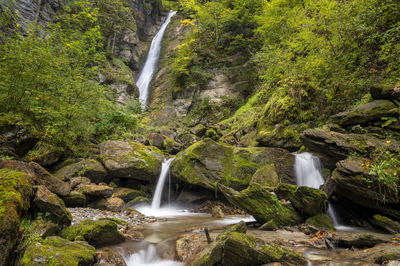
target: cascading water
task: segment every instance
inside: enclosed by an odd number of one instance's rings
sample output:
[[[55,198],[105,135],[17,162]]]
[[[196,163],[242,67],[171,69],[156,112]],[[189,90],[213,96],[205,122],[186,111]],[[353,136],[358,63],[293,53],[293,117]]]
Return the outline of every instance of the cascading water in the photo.
[[[167,19],[165,21],[162,25],[160,29],[153,39],[150,48],[144,67],[141,72],[139,78],[136,83],[139,89],[140,94],[139,99],[144,109],[146,106],[149,94],[149,87],[151,82],[160,56],[161,44],[163,37],[166,28],[170,22],[172,17],[177,13],[171,10],[168,15]]]
[[[171,158],[167,160],[164,159],[164,162],[162,163],[162,167],[161,171],[157,184],[155,192],[153,196],[151,207],[152,210],[155,210],[160,208],[161,201],[163,189],[165,183],[166,177],[167,177],[169,173],[169,169],[170,165],[174,159],[175,158]]]
[[[324,184],[324,180],[321,173],[321,166],[320,161],[318,157],[314,156],[310,153],[304,152],[306,153],[296,154],[295,161],[295,166],[294,166],[297,185],[301,186],[305,186],[318,189]],[[339,226],[337,217],[330,203],[328,203],[328,212],[327,210],[328,215],[331,219],[333,224],[335,227]]]

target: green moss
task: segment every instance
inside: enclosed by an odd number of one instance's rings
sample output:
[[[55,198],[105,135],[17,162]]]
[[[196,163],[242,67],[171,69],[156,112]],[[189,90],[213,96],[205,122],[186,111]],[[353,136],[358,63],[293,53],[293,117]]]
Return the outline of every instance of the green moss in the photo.
[[[399,260],[400,258],[400,251],[398,252],[385,253],[376,257],[374,261],[376,262],[374,263],[383,264],[391,260]]]
[[[329,217],[324,213],[321,213],[307,219],[305,223],[308,225],[309,225],[316,228],[316,229],[323,230],[327,230],[334,229],[334,227]]]
[[[130,68],[121,60],[117,58],[114,58],[110,61],[106,61],[105,64],[105,69],[104,73],[108,79],[114,82],[121,82],[132,85],[135,85],[132,75],[132,72]]]

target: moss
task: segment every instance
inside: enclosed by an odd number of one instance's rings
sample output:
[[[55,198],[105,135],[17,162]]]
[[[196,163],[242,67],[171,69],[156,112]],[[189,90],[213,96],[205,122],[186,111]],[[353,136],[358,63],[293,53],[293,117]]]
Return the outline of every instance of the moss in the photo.
[[[378,256],[374,259],[375,263],[382,264],[391,260],[399,260],[400,258],[400,251],[398,252],[385,253],[383,254]]]
[[[276,187],[279,183],[279,178],[276,172],[275,165],[273,164],[269,164],[267,165],[262,167],[258,169],[257,170],[254,174],[251,179],[251,183],[255,183],[261,185],[261,186]]]
[[[323,230],[327,230],[334,229],[334,227],[329,217],[324,213],[321,213],[307,219],[305,223],[308,225],[309,225],[316,228],[316,229]]]
[[[122,60],[117,58],[114,58],[110,61],[106,61],[105,64],[105,69],[104,73],[108,79],[114,82],[121,82],[132,85],[135,85],[132,75],[132,71],[131,70]]]
[[[225,240],[230,233],[232,232],[236,232],[245,234],[247,232],[247,228],[246,225],[244,221],[242,221],[224,230],[224,232],[217,236],[216,240]]]
[[[400,223],[392,220],[389,218],[381,215],[375,214],[377,215],[374,215],[372,220],[373,224],[374,224],[382,229],[383,229],[390,233],[400,233]]]
[[[72,241],[78,236],[82,236],[85,240],[91,244],[96,246],[103,245],[107,245],[120,243],[124,241],[124,237],[117,229],[117,223],[108,219],[106,220],[93,221],[91,220],[85,220],[78,224],[73,225],[66,228],[61,232],[61,236],[67,239]]]
[[[89,245],[85,242],[71,242],[59,237],[50,237],[41,242],[32,243],[26,250],[23,257],[20,262],[20,266],[41,265],[67,265],[75,266],[92,265],[95,261],[95,254],[96,256],[95,248]]]

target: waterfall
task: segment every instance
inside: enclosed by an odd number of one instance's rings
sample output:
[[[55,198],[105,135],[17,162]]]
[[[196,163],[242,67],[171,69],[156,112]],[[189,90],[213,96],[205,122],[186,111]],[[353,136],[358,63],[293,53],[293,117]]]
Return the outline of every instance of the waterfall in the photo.
[[[295,165],[294,167],[297,185],[301,186],[305,186],[318,189],[324,184],[324,180],[321,173],[321,166],[320,161],[318,157],[314,156],[310,153],[304,152],[306,153],[296,154],[295,161]],[[327,215],[331,218],[332,222],[335,227],[339,225],[337,217],[333,209],[332,205],[328,202],[328,208]]]
[[[176,11],[170,11],[167,18],[156,35],[155,36],[152,41],[146,61],[143,69],[142,70],[138,80],[136,83],[139,89],[140,94],[139,99],[141,103],[143,108],[145,108],[148,100],[149,92],[149,86],[152,80],[157,64],[160,55],[161,45],[162,39],[167,26],[170,22],[172,17],[176,14]]]
[[[167,160],[165,158],[163,164],[162,162],[162,167],[160,175],[157,183],[155,192],[153,196],[151,207],[152,210],[155,210],[160,208],[161,201],[163,189],[165,182],[167,176],[169,172],[169,169],[170,165],[174,159],[175,158],[171,158]]]

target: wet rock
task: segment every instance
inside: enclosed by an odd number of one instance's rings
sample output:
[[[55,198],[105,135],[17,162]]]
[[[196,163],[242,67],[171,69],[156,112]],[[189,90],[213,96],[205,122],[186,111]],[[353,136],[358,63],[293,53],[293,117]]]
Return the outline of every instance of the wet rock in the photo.
[[[77,191],[72,191],[71,193],[66,196],[62,197],[62,198],[64,202],[67,207],[85,207],[87,202],[87,199],[84,193]]]
[[[73,177],[75,178],[71,178],[70,183],[72,189],[75,189],[78,185],[83,184],[83,185],[87,185],[91,184],[91,183],[90,179],[89,179],[85,177]]]
[[[386,235],[374,233],[340,233],[335,239],[335,244],[339,247],[343,247],[347,248],[352,247],[363,248],[372,247],[378,244],[391,242],[391,235]]]
[[[116,197],[121,199],[125,202],[128,202],[140,196],[144,196],[144,193],[140,191],[128,188],[115,188],[114,190],[113,197]]]
[[[227,185],[238,190],[246,188],[250,182],[251,178],[259,168],[268,164],[274,163],[278,176],[284,181],[292,183],[294,182],[293,172],[294,156],[285,150],[276,148],[240,148],[225,144],[216,142],[210,139],[206,139],[194,144],[182,152],[179,153],[171,165],[171,172],[172,176],[184,182],[195,185],[201,186],[215,192],[215,187],[216,183]]]
[[[37,185],[41,185],[45,186],[52,192],[60,196],[65,196],[69,194],[71,190],[71,186],[68,183],[61,180],[51,174],[45,169],[37,163],[31,161],[30,165],[34,170],[36,175],[35,176],[34,181]]]
[[[88,178],[94,183],[99,183],[104,181],[107,175],[107,173],[104,167],[99,161],[91,159],[84,159],[79,162],[68,165],[58,170],[54,175],[58,177],[64,179],[69,180],[74,177],[83,176]]]
[[[224,218],[225,216],[222,210],[219,206],[214,206],[211,211],[212,211],[212,217],[217,218]]]
[[[36,190],[32,204],[33,207],[36,211],[44,214],[47,213],[50,215],[50,219],[56,223],[63,227],[71,224],[72,218],[71,214],[69,212],[65,207],[64,202],[56,195],[49,190],[44,186],[37,186]]]
[[[114,177],[121,178],[131,178],[148,181],[154,181],[156,177],[159,173],[161,168],[161,164],[163,157],[162,153],[157,148],[153,147],[145,146],[142,144],[131,141],[110,141],[105,143],[100,144],[100,150],[101,158],[109,174]]]
[[[96,221],[90,220],[84,220],[84,221],[66,228],[61,231],[61,236],[67,239],[72,241],[76,239],[77,237],[81,237],[90,244],[96,246],[102,246],[116,244],[126,241],[124,237],[117,229],[117,225],[114,221],[108,220],[100,220]]]
[[[279,228],[273,220],[271,220],[267,222],[263,224],[263,225],[259,227],[259,230],[269,231],[276,230]]]
[[[105,265],[122,266],[126,266],[125,260],[123,258],[119,253],[109,248],[103,248],[96,250],[96,252],[97,262],[93,265]]]
[[[11,260],[11,255],[18,238],[20,223],[21,219],[27,212],[30,206],[30,199],[32,195],[32,189],[29,176],[26,173],[9,169],[0,169],[0,245],[0,265],[7,265]]]
[[[302,218],[299,213],[295,210],[291,204],[282,204],[275,195],[261,187],[256,185],[250,186],[245,190],[238,192],[230,188],[220,185],[219,184],[219,189],[223,192],[224,196],[233,204],[243,209],[254,217],[258,222],[263,224],[270,221],[274,221],[277,226],[295,225],[302,223]]]
[[[378,227],[390,233],[397,234],[395,233],[400,233],[400,223],[392,220],[390,218],[376,214],[372,217],[371,222]]]
[[[322,230],[328,231],[334,229],[334,227],[331,220],[330,219],[325,213],[321,213],[307,219],[305,222],[305,224],[312,230],[310,231],[316,232]]]
[[[81,192],[86,195],[90,197],[103,198],[108,198],[112,196],[113,192],[113,188],[105,185],[79,185],[77,189],[77,191]]]
[[[130,207],[141,204],[146,203],[150,203],[151,201],[152,200],[146,197],[140,196],[139,196],[134,199],[130,201],[125,205],[129,207]]]
[[[380,85],[370,86],[370,92],[373,98],[378,99],[384,99],[400,101],[400,88],[397,86],[390,86]]]
[[[298,186],[282,183],[275,189],[276,194],[277,194],[279,199],[289,200],[295,209],[303,215],[307,217],[313,216],[317,214],[326,212],[328,207],[327,202],[328,198],[325,192],[321,191],[321,190],[303,186]]]
[[[19,264],[23,266],[40,265],[91,265],[96,261],[95,254],[96,256],[95,248],[87,244],[87,242],[79,241],[72,242],[57,236],[47,237],[43,242],[35,242],[30,244],[27,248]]]
[[[112,198],[102,199],[101,199],[95,202],[89,204],[89,207],[95,208],[97,209],[106,210],[114,212],[121,212],[121,211],[125,205],[123,200],[119,198],[118,198],[110,197]]]

